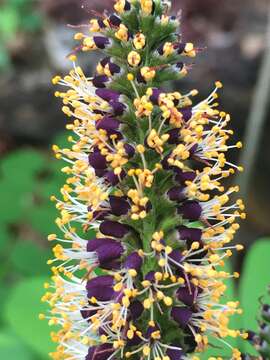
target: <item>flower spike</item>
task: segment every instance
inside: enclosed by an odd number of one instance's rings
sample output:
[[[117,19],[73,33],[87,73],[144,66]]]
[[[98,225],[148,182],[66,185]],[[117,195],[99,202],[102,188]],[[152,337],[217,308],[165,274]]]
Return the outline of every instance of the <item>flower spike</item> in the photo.
[[[242,250],[242,245],[230,246],[231,242],[239,226],[237,221],[245,218],[243,201],[239,198],[234,204],[229,200],[239,187],[224,188],[223,179],[243,169],[226,160],[226,152],[233,148],[241,148],[241,143],[227,145],[232,132],[228,127],[230,116],[218,109],[217,98],[222,84],[218,81],[208,98],[202,101],[196,101],[197,89],[187,93],[165,90],[165,82],[182,79],[191,69],[190,62],[200,50],[190,42],[184,42],[178,32],[180,21],[178,17],[168,15],[172,2],[157,0],[116,0],[114,6],[115,13],[102,15],[90,21],[88,31],[75,34],[75,39],[79,43],[72,55],[73,69],[65,77],[55,76],[52,82],[64,87],[55,93],[63,102],[62,110],[73,121],[66,126],[73,135],[69,137],[70,147],[62,149],[53,145],[56,157],[68,163],[62,170],[68,177],[58,197],[52,197],[59,212],[56,222],[63,235],[50,234],[48,240],[57,242],[53,250],[54,258],[49,260],[53,274],[51,284],[46,284],[47,291],[42,300],[50,304],[49,324],[60,326],[58,332],[52,332],[53,341],[58,342],[57,350],[50,356],[55,360],[106,360],[123,359],[176,360],[200,359],[200,354],[210,347],[213,337],[231,349],[231,359],[241,360],[241,353],[230,345],[230,337],[245,336],[239,330],[231,329],[229,319],[235,314],[241,313],[238,302],[222,299],[226,289],[224,279],[240,276],[223,270],[226,259],[232,255],[232,250]],[[104,55],[97,65],[94,76],[89,78],[75,62],[75,51],[100,51]]]

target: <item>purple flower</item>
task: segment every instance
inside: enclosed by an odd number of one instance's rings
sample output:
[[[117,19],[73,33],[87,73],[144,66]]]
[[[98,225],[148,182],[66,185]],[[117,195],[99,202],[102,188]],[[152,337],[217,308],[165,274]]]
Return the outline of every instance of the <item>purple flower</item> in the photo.
[[[140,257],[137,251],[133,252],[129,255],[127,257],[124,263],[124,268],[129,269],[134,269],[138,272],[141,269],[142,263],[143,262],[141,256]]]
[[[112,344],[105,343],[98,346],[93,346],[89,348],[88,353],[85,359],[86,360],[107,360],[115,351]]]
[[[179,202],[183,201],[186,197],[184,193],[184,188],[180,186],[176,186],[172,188],[167,192],[168,196],[171,201],[175,201]]]
[[[180,250],[176,249],[174,249],[169,255],[169,259],[173,259],[171,260],[175,261],[171,263],[175,264],[174,262],[178,263],[179,265],[182,262],[183,258],[182,252]]]
[[[154,326],[149,326],[146,331],[145,337],[147,338],[145,339],[151,339],[151,337],[152,333],[153,333],[160,330],[160,328],[156,325]]]
[[[97,47],[97,48],[101,49],[105,49],[106,46],[110,44],[110,40],[106,37],[100,36],[94,36],[93,38],[94,42]]]
[[[107,168],[107,165],[105,156],[102,155],[99,150],[97,151],[92,152],[94,153],[90,153],[88,158],[89,160],[89,164],[96,170],[103,170]]]
[[[115,116],[119,116],[123,115],[124,111],[126,110],[126,106],[122,103],[118,101],[114,100],[111,100],[109,103],[113,111],[113,113]]]
[[[98,75],[96,76],[92,79],[92,81],[93,85],[97,88],[104,88],[106,87],[106,83],[110,80],[109,79],[106,75]]]
[[[180,287],[176,292],[177,299],[183,303],[184,304],[191,307],[194,303],[196,300],[197,296],[200,290],[191,283],[190,286],[185,285],[184,287]]]
[[[113,14],[111,16],[110,14],[109,20],[110,24],[116,27],[120,27],[119,26],[122,22],[122,21],[117,15]]]
[[[192,221],[195,221],[199,219],[202,213],[202,208],[199,203],[200,202],[194,201],[186,201],[183,205],[178,208],[178,213],[183,215],[184,220],[185,219],[188,219]]]
[[[180,360],[184,359],[185,355],[185,352],[183,350],[179,349],[168,349],[166,353],[167,356],[169,356],[170,360]],[[172,346],[176,347],[180,347],[177,345],[172,345]]]
[[[185,226],[182,226],[177,229],[181,240],[185,240],[191,242],[200,242],[201,240],[202,234],[202,230],[197,228],[189,228]]]
[[[118,129],[120,125],[119,119],[118,121],[117,119],[107,116],[105,116],[96,123],[96,128],[97,130],[101,129],[106,130],[109,134],[114,131]]]
[[[137,300],[134,300],[130,305],[129,307],[130,315],[133,320],[137,320],[142,314],[144,310],[144,308],[141,302]]]
[[[120,97],[120,94],[117,92],[113,90],[107,89],[97,89],[95,94],[104,100],[109,102],[110,101],[118,101]]]
[[[124,144],[124,148],[126,153],[128,157],[128,158],[132,158],[134,156],[135,152],[135,151],[134,147],[129,144],[125,143],[127,144]]]
[[[105,220],[105,221],[101,223],[100,228],[99,227],[100,232],[107,236],[110,236],[118,238],[122,238],[129,232],[129,228],[128,226],[115,221]]]
[[[184,53],[186,45],[186,43],[176,43],[175,45],[174,43],[174,48],[180,56],[181,55]]]
[[[192,107],[186,107],[181,109],[180,110],[180,111],[183,116],[184,121],[186,122],[190,120],[192,116]]]
[[[193,181],[196,177],[196,173],[194,171],[190,171],[186,172],[183,171],[178,168],[174,168],[175,174],[176,172],[175,179],[176,181],[183,185],[185,185],[185,182],[188,181]]]
[[[113,290],[114,280],[113,276],[105,275],[101,275],[103,276],[98,276],[88,281],[86,286],[87,294],[88,298],[94,297],[99,301],[108,301],[115,297],[117,293]]]
[[[117,175],[112,171],[107,172],[105,176],[105,177],[110,184],[114,186],[118,184],[121,181],[119,180],[125,179],[123,178],[127,175],[126,174],[124,170],[122,170],[119,176]]]
[[[171,144],[178,144],[180,141],[180,129],[178,128],[174,128],[176,129],[169,130],[167,134],[170,136],[168,140],[168,143]]]
[[[124,197],[119,197],[111,195],[110,197],[109,195],[109,200],[112,214],[116,216],[127,215],[130,209],[130,206],[126,198]]]
[[[193,312],[187,307],[173,307],[171,313],[171,315],[174,321],[176,321],[180,326],[180,327],[184,329],[186,327],[190,320],[192,316]]]
[[[160,104],[159,103],[159,98],[160,94],[164,93],[163,91],[157,88],[153,88],[152,91],[152,95],[150,97],[151,102],[156,105]]]
[[[87,251],[92,252],[90,251],[95,251],[98,257],[98,260],[101,267],[105,267],[107,268],[109,263],[110,265],[112,261],[113,261],[120,258],[124,251],[124,249],[120,242],[109,238],[103,238],[99,239],[95,239],[88,241],[87,246]]]

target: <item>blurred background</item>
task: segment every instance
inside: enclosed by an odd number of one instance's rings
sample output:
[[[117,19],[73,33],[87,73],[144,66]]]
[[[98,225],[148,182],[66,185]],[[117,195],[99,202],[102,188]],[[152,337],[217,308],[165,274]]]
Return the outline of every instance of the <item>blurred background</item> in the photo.
[[[45,235],[55,231],[54,220],[56,213],[49,199],[50,195],[56,193],[64,180],[60,172],[61,164],[53,159],[50,147],[52,143],[65,144],[65,120],[60,104],[53,96],[55,90],[49,81],[54,74],[67,72],[70,66],[66,56],[74,46],[73,37],[74,29],[68,25],[86,24],[92,16],[91,10],[103,12],[104,8],[110,9],[113,5],[113,0],[0,0],[0,219],[0,344],[0,358],[12,360],[45,360],[53,347],[50,343],[48,326],[36,319],[43,308],[39,298],[43,295],[42,283],[50,276],[46,261],[51,256]],[[196,59],[188,77],[178,85],[179,89],[197,88],[205,98],[213,88],[214,81],[221,80],[224,85],[221,97],[222,107],[233,116],[231,126],[234,131],[234,140],[244,140],[241,159],[238,152],[232,152],[230,161],[244,164],[246,172],[235,176],[230,182],[242,184],[242,197],[246,203],[248,216],[237,236],[237,242],[245,243],[246,251],[233,259],[231,266],[243,273],[242,279],[235,288],[230,285],[233,296],[241,298],[246,315],[239,326],[256,328],[256,299],[265,292],[266,283],[270,283],[270,223],[269,219],[270,209],[269,183],[270,165],[269,119],[270,87],[270,0],[174,0],[172,5],[175,11],[182,11],[182,31],[184,40],[193,42],[203,50]],[[93,59],[85,56],[80,58],[82,67],[90,71],[95,55]]]

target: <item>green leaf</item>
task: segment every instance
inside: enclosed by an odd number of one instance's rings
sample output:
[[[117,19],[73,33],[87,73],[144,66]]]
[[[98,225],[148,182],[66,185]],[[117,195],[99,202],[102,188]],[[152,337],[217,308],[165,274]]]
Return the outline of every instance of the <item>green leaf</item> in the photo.
[[[246,329],[257,330],[258,325],[256,319],[258,314],[259,302],[259,298],[265,294],[266,290],[270,283],[269,259],[270,249],[270,239],[261,239],[254,244],[249,250],[246,257],[240,283],[240,299],[244,313],[242,318],[243,320],[243,327]]]
[[[10,260],[15,270],[21,274],[28,275],[44,275],[49,272],[49,268],[47,264],[46,265],[47,261],[50,256],[50,251],[41,249],[38,245],[32,242],[28,241],[20,241],[13,247],[11,255]],[[31,261],[28,260],[31,259]]]
[[[2,37],[6,40],[11,39],[15,34],[18,28],[19,24],[19,15],[15,8],[7,5],[1,7],[0,18],[0,33]]]
[[[19,360],[17,359],[24,360],[32,360],[33,356],[30,350],[9,330],[3,329],[5,330],[1,330],[0,335],[0,359]]]
[[[0,223],[0,250],[2,254],[3,249],[4,249],[8,242],[9,236],[7,229],[5,225]]]
[[[54,347],[50,340],[50,332],[51,330],[46,322],[41,321],[37,318],[39,313],[43,313],[47,311],[47,306],[41,303],[40,299],[44,293],[43,283],[49,280],[45,277],[36,277],[21,282],[12,289],[4,310],[6,322],[23,341],[40,355],[48,359],[48,353],[52,351]]]

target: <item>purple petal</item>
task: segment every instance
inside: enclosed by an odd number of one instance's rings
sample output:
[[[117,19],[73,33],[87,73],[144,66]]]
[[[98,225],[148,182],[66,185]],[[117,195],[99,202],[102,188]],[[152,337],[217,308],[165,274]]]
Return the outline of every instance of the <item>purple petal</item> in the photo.
[[[181,214],[182,214],[184,219],[188,219],[194,221],[198,220],[200,217],[202,213],[202,208],[199,203],[200,202],[194,201],[186,201],[183,205],[178,208],[178,213]]]
[[[101,233],[107,236],[113,236],[111,237],[121,238],[125,236],[129,231],[129,227],[118,222],[107,220],[103,222],[102,222],[99,229]]]
[[[184,240],[192,242],[197,242],[201,241],[202,234],[202,230],[201,229],[193,228],[189,228],[185,226],[182,226],[177,229],[181,240]]]
[[[121,173],[119,176],[114,174],[114,172],[112,171],[107,172],[105,178],[106,176],[107,181],[112,185],[114,186],[118,184],[120,181],[120,180],[124,179],[124,178],[126,175],[125,171],[123,169]]]
[[[92,81],[93,85],[97,88],[104,88],[106,87],[106,83],[110,80],[109,79],[106,75],[98,75],[96,76],[92,79]]]
[[[90,252],[96,251],[99,247],[106,245],[110,245],[115,243],[117,241],[111,238],[95,238],[90,240],[89,240],[87,244],[87,251]]]
[[[97,252],[99,262],[102,268],[103,263],[104,265],[105,263],[105,267],[107,262],[110,262],[121,257],[121,256],[124,251],[124,249],[120,242],[115,241],[112,243],[109,242],[105,245],[103,245],[97,248],[96,252]]]
[[[168,143],[171,144],[178,144],[180,141],[180,129],[178,128],[176,128],[171,130],[166,133],[170,136],[168,140]]]
[[[99,152],[94,152],[89,154],[89,163],[93,168],[98,170],[102,170],[106,169],[107,165],[105,156],[101,155],[101,153]]]
[[[110,40],[108,38],[101,36],[94,36],[93,39],[97,48],[101,49],[105,49],[106,46],[110,44]]]
[[[159,98],[160,94],[164,93],[165,92],[157,88],[153,88],[152,91],[152,95],[150,96],[150,100],[153,104],[158,105],[159,103]]]
[[[192,116],[192,107],[186,107],[181,109],[180,110],[181,114],[182,113],[184,121],[186,122],[190,120]]]
[[[186,43],[178,43],[174,45],[174,49],[176,50],[179,55],[180,55],[185,51]]]
[[[178,182],[184,185],[186,181],[193,181],[196,177],[196,173],[192,171],[186,172],[183,171],[178,168],[175,168],[174,170],[176,174],[175,179]]]
[[[122,21],[117,15],[113,14],[109,17],[109,21],[111,25],[118,27],[122,22]]]
[[[113,90],[107,89],[97,89],[96,91],[96,95],[102,98],[103,100],[108,101],[118,101],[120,96],[121,95],[117,92]]]
[[[175,322],[176,321],[180,326],[180,327],[184,329],[187,325],[191,318],[193,313],[189,308],[185,307],[173,307],[172,312],[171,310],[171,315]]]
[[[100,61],[100,64],[103,66],[101,67],[105,67],[110,61],[110,57],[106,57]]]
[[[146,331],[145,337],[148,339],[150,339],[152,334],[153,333],[160,330],[160,329],[157,325],[155,326],[149,326]]]
[[[115,294],[115,293],[113,289],[114,282],[114,278],[112,276],[106,275],[102,275],[104,276],[98,276],[88,281],[86,286],[87,294],[88,298],[95,297],[97,300],[102,301],[108,301],[112,299]]]
[[[176,293],[177,299],[183,303],[188,306],[192,306],[196,300],[198,293],[198,288],[197,288],[192,284],[190,284],[189,288],[187,285],[178,289]]]
[[[118,121],[117,119],[107,116],[104,117],[96,123],[96,128],[97,130],[102,129],[107,131],[118,130],[120,125],[119,119]]]
[[[155,281],[155,271],[152,271],[148,272],[145,276],[145,280],[147,280],[151,282],[152,283],[156,282]]]
[[[126,153],[129,158],[132,158],[134,156],[135,152],[135,151],[134,147],[129,144],[125,143],[127,144],[124,144],[124,148]]]
[[[86,360],[107,360],[115,351],[112,344],[109,344],[105,343],[107,344],[102,344],[98,346],[93,346],[89,348],[88,353],[85,359]]]
[[[185,352],[184,351],[179,349],[180,350],[174,349],[168,349],[166,353],[167,356],[169,356],[170,360],[183,360],[185,356]],[[179,346],[174,346],[177,347]]]
[[[168,196],[171,201],[175,201],[180,202],[186,199],[186,197],[184,193],[184,188],[180,186],[176,186],[172,188],[168,191]]]
[[[133,252],[129,255],[128,255],[124,263],[124,268],[129,269],[136,269],[134,270],[139,271],[141,269],[142,263],[143,262],[141,257],[137,252]]]
[[[125,215],[129,212],[130,208],[130,206],[128,202],[125,197],[119,197],[111,195],[110,197],[109,195],[109,200],[112,214],[118,216]]]
[[[144,308],[141,302],[137,300],[135,300],[130,304],[129,309],[131,317],[133,320],[137,320],[142,314],[144,310]]]
[[[111,62],[109,64],[109,69],[112,75],[120,73],[121,69],[119,66]]]
[[[126,110],[126,106],[122,103],[116,100],[111,100],[109,103],[113,111],[113,113],[115,116],[119,116],[123,115],[124,111]]]
[[[183,259],[183,256],[181,251],[176,249],[175,249],[169,254],[169,258],[170,258],[176,262],[180,264]]]

